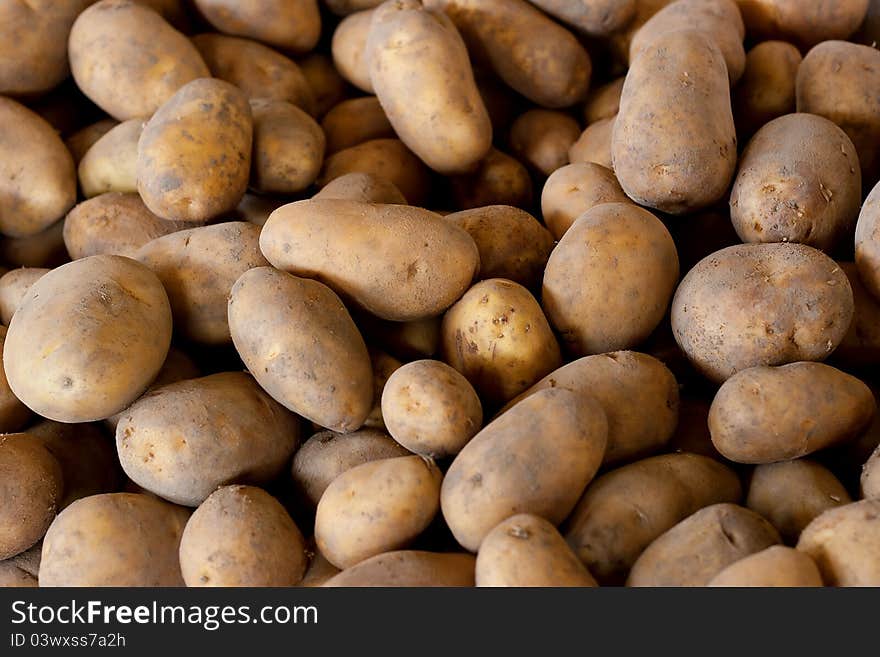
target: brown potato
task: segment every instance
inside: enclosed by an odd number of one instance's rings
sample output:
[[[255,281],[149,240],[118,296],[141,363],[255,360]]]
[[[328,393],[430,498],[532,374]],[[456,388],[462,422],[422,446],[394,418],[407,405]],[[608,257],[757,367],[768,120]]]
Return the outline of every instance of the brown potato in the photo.
[[[14,394],[9,386],[1,358],[0,359],[0,434],[11,433],[19,430],[27,423],[31,416],[31,412]],[[3,325],[0,329],[0,353],[5,342],[7,330]]]
[[[880,182],[869,193],[862,206],[857,222],[855,233],[855,262],[861,282],[873,296],[875,300],[880,301]]]
[[[582,32],[592,36],[608,36],[626,27],[635,15],[637,0],[578,0],[573,2],[569,0],[529,0],[535,5],[550,15]]]
[[[53,268],[70,261],[70,258],[64,244],[63,233],[64,219],[54,223],[44,230],[27,237],[15,238],[5,238],[0,241],[0,260],[6,267],[44,267]]]
[[[667,445],[670,451],[697,454],[719,460],[724,460],[713,444],[708,426],[708,416],[712,402],[701,395],[685,395],[680,398],[678,423],[675,432]]]
[[[805,3],[800,0],[737,0],[744,20],[750,34],[761,40],[768,38],[786,38],[806,48],[823,41],[834,39],[845,39],[855,32],[864,19],[868,6],[868,0],[845,0],[841,2],[817,2]]]
[[[407,201],[399,190],[392,182],[368,173],[359,173],[355,172],[339,176],[328,183],[316,194],[311,198],[318,199],[332,199],[356,201],[366,203],[393,204],[407,205]]]
[[[515,158],[493,148],[482,162],[476,172],[471,174],[451,177],[451,189],[453,199],[459,209],[470,209],[494,205],[508,205],[523,208],[531,207],[533,194],[531,178],[526,167]]]
[[[368,347],[373,371],[374,403],[371,411],[364,423],[364,427],[368,427],[385,431],[386,429],[382,414],[381,401],[383,391],[389,377],[402,366],[403,362],[379,349],[373,346]]]
[[[385,0],[325,0],[324,3],[330,11],[339,16],[346,16],[353,13],[367,9],[373,8],[381,4]]]
[[[794,112],[796,108],[796,97],[795,82],[802,57],[795,45],[782,41],[764,41],[754,46],[747,54],[744,73],[738,84],[733,91],[733,105],[735,121],[740,142],[744,142],[768,122],[778,117]]]
[[[18,566],[12,559],[0,561],[0,588],[34,588],[38,587],[38,579]]]
[[[236,0],[192,0],[195,6],[204,18],[220,32],[250,38],[293,53],[306,53],[315,48],[321,33],[321,20],[317,0],[264,0],[259,3],[243,3]]]
[[[331,47],[333,61],[337,70],[345,80],[363,92],[370,94],[374,94],[367,55],[367,41],[374,11],[370,9],[350,14],[341,20],[333,33]]]
[[[612,118],[618,114],[621,95],[626,76],[621,76],[592,90],[585,103],[583,116],[587,125],[606,119]]]
[[[597,205],[604,203],[627,203],[631,202],[621,188],[613,172],[607,168],[591,162],[576,162],[563,167],[551,174],[543,188],[541,200],[542,213],[546,226],[557,240],[561,238],[579,216]]]
[[[867,499],[872,498],[880,498],[880,446],[878,446],[865,463],[863,467],[860,479],[860,489],[863,497]]]
[[[823,587],[821,575],[815,563],[809,556],[795,549],[782,546],[772,546],[737,561],[725,568],[709,581],[707,587]]]
[[[64,142],[71,154],[75,165],[78,165],[88,150],[102,137],[109,131],[120,124],[116,121],[108,118],[99,120],[80,129],[65,139]]]
[[[345,81],[336,69],[331,58],[328,54],[314,52],[299,60],[297,62],[310,87],[315,104],[314,116],[318,118],[323,117],[328,111],[346,98],[348,90]]]
[[[378,99],[374,95],[344,100],[327,112],[320,125],[326,135],[327,153],[331,154],[373,139],[394,138],[396,134]]]
[[[510,128],[510,146],[514,155],[544,176],[548,176],[558,169],[569,163],[569,149],[577,140],[581,132],[580,127],[576,120],[566,113],[554,110],[532,109],[518,116]]]
[[[280,198],[263,196],[250,193],[246,193],[237,206],[234,213],[235,218],[252,223],[259,226],[263,226],[272,212],[279,207],[289,202],[289,200]]]
[[[626,67],[629,58],[630,45],[634,36],[643,25],[655,14],[674,0],[636,0],[635,14],[633,18],[623,30],[609,36],[606,41],[613,61],[620,68]]]
[[[45,268],[20,268],[11,270],[0,277],[0,320],[4,325],[8,326],[13,316],[34,283],[52,270]]]
[[[360,313],[357,322],[369,336],[394,356],[404,361],[419,359],[433,356],[439,352],[440,346],[442,316],[434,317],[406,322],[397,322],[380,320],[366,313]]]
[[[616,120],[616,116],[606,119],[602,119],[590,124],[577,138],[571,145],[568,152],[568,160],[573,163],[581,162],[594,163],[608,169],[613,169],[611,146],[613,131]]]
[[[136,118],[120,123],[95,143],[79,162],[78,171],[79,183],[85,197],[89,198],[109,192],[137,192],[137,146],[145,124],[144,119]]]
[[[833,355],[834,361],[855,368],[866,368],[880,365],[880,302],[871,294],[863,283],[855,264],[851,262],[840,262],[840,267],[846,274],[853,292],[854,304],[854,315],[847,333]]]
[[[399,550],[377,555],[343,571],[325,582],[323,586],[332,587],[474,587],[475,558],[470,554],[452,553],[439,553],[411,550]]]

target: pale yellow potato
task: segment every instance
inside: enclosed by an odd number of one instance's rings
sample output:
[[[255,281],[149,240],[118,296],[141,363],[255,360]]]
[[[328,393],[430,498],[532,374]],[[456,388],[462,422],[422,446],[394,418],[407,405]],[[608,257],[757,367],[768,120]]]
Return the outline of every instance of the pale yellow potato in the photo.
[[[592,162],[577,162],[565,166],[552,173],[544,184],[541,199],[542,216],[548,229],[558,241],[565,233],[579,216],[597,205],[604,203],[630,203],[630,200],[623,191],[613,172],[607,168]]]
[[[137,146],[146,122],[143,118],[134,118],[117,125],[96,141],[79,162],[78,171],[79,184],[85,197],[89,198],[109,192],[137,192],[136,168],[137,164]]]
[[[367,58],[367,41],[373,14],[373,9],[369,9],[350,14],[341,20],[333,33],[331,45],[332,58],[338,72],[346,81],[365,93],[373,94],[374,90],[372,85],[369,62]]]
[[[496,149],[492,148],[474,173],[451,177],[450,182],[453,200],[459,209],[469,209],[495,205],[508,205],[523,208],[531,207],[533,192],[532,182],[527,168],[518,160]]]
[[[390,181],[371,174],[355,172],[339,176],[328,183],[316,194],[311,198],[348,200],[368,203],[391,204],[407,205],[407,201],[398,188]]]
[[[580,126],[575,119],[568,114],[555,110],[532,109],[518,116],[511,126],[509,139],[513,154],[544,176],[548,176],[558,169],[569,163],[569,150],[581,134]]]
[[[726,567],[707,583],[708,587],[823,587],[822,577],[814,561],[807,555],[793,548],[782,546],[773,546],[748,556]]]
[[[396,134],[377,97],[373,96],[366,96],[342,101],[327,112],[321,122],[321,127],[326,135],[327,153],[331,154],[373,139],[394,138]]]
[[[235,0],[193,0],[194,5],[205,19],[221,32],[251,38],[292,53],[306,53],[315,48],[321,33],[321,20],[317,0],[263,0],[258,3]]]
[[[399,550],[377,555],[341,572],[324,583],[325,587],[474,587],[475,558],[471,555],[459,553],[440,553],[412,550]]]
[[[612,153],[612,136],[617,115],[606,119],[601,119],[589,125],[576,139],[570,146],[568,153],[568,159],[571,163],[584,162],[597,164],[609,170],[613,170]]]
[[[27,294],[32,285],[52,270],[45,268],[20,268],[8,271],[0,279],[0,322],[8,326],[14,314]]]

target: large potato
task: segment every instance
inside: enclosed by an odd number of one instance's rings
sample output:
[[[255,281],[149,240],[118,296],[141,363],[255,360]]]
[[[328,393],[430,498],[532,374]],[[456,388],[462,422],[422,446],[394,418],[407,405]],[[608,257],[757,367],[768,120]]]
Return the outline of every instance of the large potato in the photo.
[[[325,147],[325,138],[321,127],[305,112],[285,101],[261,99],[250,100],[253,117],[253,144],[250,186],[260,193],[291,194],[304,190],[314,182],[320,172],[323,163]]]
[[[399,550],[377,555],[343,571],[326,582],[323,586],[333,587],[474,587],[475,558],[470,554],[452,553],[440,553],[412,550]]]
[[[640,554],[661,534],[700,509],[713,504],[739,502],[743,493],[736,473],[715,460],[694,454],[681,453],[661,455],[637,461],[606,473],[590,484],[567,521],[565,538],[580,559],[601,583],[621,584]]]
[[[99,139],[95,143],[84,155],[78,164],[78,178],[84,197],[89,198],[109,192],[137,192],[137,146],[146,121],[140,117],[119,123]]]
[[[548,178],[543,187],[541,199],[542,216],[547,227],[557,240],[561,239],[565,233],[579,216],[597,205],[605,203],[627,203],[631,201],[623,191],[613,172],[607,168],[592,162],[576,162],[563,167],[553,172]]]
[[[625,76],[621,76],[592,90],[584,106],[584,118],[587,125],[616,116],[619,111],[620,98],[625,80]]]
[[[626,203],[610,203],[591,208],[574,222],[551,253],[544,274],[542,293],[542,305],[551,323],[560,335],[563,345],[570,353],[580,356],[630,348],[639,345],[652,333],[665,315],[679,277],[679,266],[675,244],[665,225],[648,211]]]
[[[132,0],[102,0],[81,13],[72,27],[68,44],[71,70],[77,87],[97,105],[119,121],[150,116],[178,90],[187,83],[211,74],[195,47],[152,9]]]
[[[701,33],[691,30],[678,30],[662,34],[634,61],[627,75],[612,136],[613,168],[622,187],[628,195],[639,203],[672,214],[688,213],[713,204],[725,195],[734,173],[737,159],[736,136],[730,101],[729,82],[722,54],[718,47]]]
[[[331,51],[334,64],[341,76],[351,84],[367,94],[374,94],[371,78],[369,61],[367,57],[367,42],[374,10],[370,9],[361,11],[348,15],[340,21],[333,33],[331,45]]]
[[[474,241],[467,232],[429,211],[407,206],[370,204],[334,199],[312,199],[286,205],[272,213],[261,234],[260,245],[263,253],[272,265],[290,273],[317,278],[364,309],[381,318],[397,321],[405,321],[436,316],[454,303],[467,289],[479,266],[479,254]]]
[[[62,512],[51,525],[44,541],[39,579],[42,587],[181,587],[185,584],[181,575],[178,554],[180,539],[190,511],[145,494],[113,493],[87,497],[77,501]]]
[[[794,112],[796,108],[796,95],[795,84],[802,57],[798,49],[792,44],[782,41],[765,41],[756,45],[747,53],[744,74],[733,92],[733,105],[736,128],[741,142],[750,137],[761,127],[773,119]]]
[[[721,383],[738,371],[759,365],[779,365],[792,362],[822,360],[830,354],[846,335],[854,312],[852,291],[845,274],[835,262],[821,252],[806,245],[779,243],[738,245],[723,249],[703,259],[682,279],[672,303],[671,320],[675,339],[693,365],[708,378]]]
[[[749,33],[759,40],[770,38],[786,38],[806,48],[823,41],[834,39],[845,39],[855,32],[865,17],[868,8],[869,0],[816,0],[806,3],[801,0],[737,0]]]
[[[144,391],[161,368],[171,342],[172,320],[168,299],[160,281],[149,269],[135,261],[121,256],[101,255],[74,261],[45,275],[31,287],[11,322],[4,347],[3,360],[10,387],[19,399],[34,411],[47,418],[63,422],[86,422],[105,418],[124,409]]]
[[[7,272],[0,277],[0,320],[4,325],[8,326],[14,314],[26,296],[29,290],[35,282],[51,271],[47,268],[18,268]]]
[[[295,277],[268,267],[258,267],[244,273],[232,288],[228,304],[228,320],[233,343],[245,364],[263,388],[276,400],[291,410],[323,427],[344,433],[356,430],[363,424],[373,405],[373,382],[369,355],[364,341],[342,302],[328,287],[316,281]]]
[[[313,198],[347,200],[368,203],[407,205],[406,200],[401,192],[392,182],[371,174],[354,172],[340,176],[327,183]]]
[[[396,134],[378,99],[374,96],[366,96],[342,101],[327,112],[320,123],[326,137],[327,153],[331,154],[373,139],[394,138]]]
[[[72,156],[50,124],[35,113],[11,99],[0,97],[0,234],[11,237],[26,237],[39,233],[61,218],[76,202],[76,176]]]
[[[823,587],[821,575],[814,561],[803,552],[784,546],[772,546],[766,549],[743,558],[726,567],[708,582],[707,586],[714,587]]]
[[[713,442],[720,453],[732,461],[743,463],[769,463],[798,458],[857,437],[869,424],[877,407],[871,389],[857,378],[822,363],[797,362],[778,367],[758,366],[739,371],[724,382],[713,400],[708,420]]]
[[[553,17],[573,27],[578,31],[593,36],[601,37],[610,35],[623,29],[632,20],[635,15],[637,0],[530,0],[531,4],[535,5]]]
[[[450,183],[453,199],[459,209],[470,209],[494,205],[508,205],[523,208],[531,207],[533,193],[532,182],[527,168],[516,159],[496,149],[492,148],[474,173],[450,177]]]
[[[563,389],[540,391],[523,400],[489,424],[472,439],[456,457],[444,478],[440,498],[443,515],[456,540],[469,551],[477,551],[486,535],[502,521],[518,513],[529,513],[540,516],[557,525],[570,513],[578,498],[601,464],[607,440],[607,420],[598,402]]]
[[[321,20],[317,0],[263,0],[259,2],[241,2],[237,0],[193,0],[193,3],[205,19],[220,31],[229,34],[251,38],[293,53],[304,53],[312,50],[317,44],[321,30]]]
[[[569,160],[568,155],[569,149],[580,136],[580,126],[574,118],[564,112],[556,110],[532,109],[518,116],[511,126],[509,138],[512,152],[542,175],[548,176],[558,169],[568,164]]]
[[[31,412],[14,394],[9,386],[3,365],[0,358],[0,433],[10,433],[19,430],[27,423],[31,416]],[[0,353],[6,338],[7,327],[0,327]]]
[[[180,89],[148,121],[139,140],[136,171],[138,191],[149,209],[164,219],[201,222],[231,211],[237,206],[247,188],[250,172],[253,124],[250,107],[243,93],[227,82],[206,78],[193,81]]]

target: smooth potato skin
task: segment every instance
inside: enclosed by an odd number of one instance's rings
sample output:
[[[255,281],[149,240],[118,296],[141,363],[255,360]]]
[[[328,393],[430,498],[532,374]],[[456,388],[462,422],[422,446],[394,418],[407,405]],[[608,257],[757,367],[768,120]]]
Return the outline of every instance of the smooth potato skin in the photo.
[[[795,85],[798,69],[803,58],[796,46],[783,41],[764,41],[754,46],[746,55],[745,69],[742,77],[732,93],[735,122],[740,142],[743,143],[765,124],[778,117],[794,112],[796,108],[796,92]]]
[[[553,525],[543,518],[529,514],[518,514],[505,520],[489,532],[481,544],[476,563],[475,578],[477,587],[596,587],[596,581],[579,560]]]
[[[126,493],[112,493],[86,497],[72,504],[59,515],[49,529],[43,543],[40,577],[40,587],[130,587],[184,587],[178,556],[180,539],[189,515],[189,510],[162,501],[150,495]]]
[[[492,148],[474,173],[450,177],[450,183],[453,199],[458,208],[463,210],[495,205],[508,205],[523,208],[531,207],[533,192],[533,186],[528,170],[519,160],[496,149]]]
[[[363,424],[373,405],[373,380],[369,355],[361,335],[341,301],[330,289],[319,282],[295,277],[268,267],[257,267],[244,273],[232,288],[228,304],[228,320],[233,343],[245,364],[263,388],[282,405],[321,426],[344,433],[356,430]]]
[[[517,513],[533,513],[557,525],[568,515],[583,490],[598,470],[607,442],[607,421],[599,403],[562,389],[537,392],[516,405],[483,428],[456,457],[443,480],[440,499],[443,516],[457,541],[468,550],[477,551],[486,535],[503,520]]]
[[[792,548],[781,546],[772,546],[766,549],[748,556],[730,565],[717,574],[706,586],[715,587],[823,587],[821,575],[816,565],[809,556]]]
[[[845,274],[835,262],[819,251],[805,245],[779,243],[738,245],[722,249],[701,260],[681,281],[672,302],[671,319],[675,340],[697,370],[713,381],[722,382],[741,370],[760,365],[779,365],[792,362],[821,360],[828,356],[845,336],[854,312],[852,291]]]
[[[471,555],[460,553],[439,553],[411,550],[399,550],[377,555],[341,572],[324,583],[325,587],[474,587],[475,558]]]
[[[613,131],[616,120],[616,116],[605,119],[601,119],[589,125],[570,146],[568,152],[568,158],[570,162],[591,162],[608,169],[613,169],[612,144]]]
[[[71,30],[68,45],[71,70],[77,85],[95,104],[119,121],[151,115],[181,87],[198,78],[207,77],[211,74],[198,52],[185,36],[175,30],[156,11],[131,0],[102,0],[80,13]]]
[[[366,203],[391,204],[407,205],[407,201],[398,188],[391,182],[368,173],[359,173],[355,172],[340,176],[329,182],[316,194],[311,198],[335,199],[355,201]]]
[[[14,314],[35,282],[52,270],[45,268],[20,268],[11,270],[0,277],[0,320],[4,325],[8,326]]]
[[[873,295],[874,299],[880,301],[880,183],[878,183],[867,196],[862,207],[857,221],[855,233],[855,262],[859,277],[865,288]]]
[[[594,576],[603,584],[621,584],[641,553],[660,535],[703,507],[719,503],[739,503],[743,494],[738,477],[731,469],[712,459],[694,454],[678,453],[652,457],[634,462],[604,474],[590,484],[566,523],[565,538],[576,554]]]
[[[626,76],[621,76],[592,90],[584,106],[584,118],[587,125],[616,116],[619,111],[619,104]]]
[[[609,169],[593,162],[575,162],[556,170],[549,176],[543,187],[541,199],[542,216],[548,229],[558,241],[565,233],[579,216],[597,205],[604,203],[627,203],[631,202],[622,189],[613,172]]]
[[[721,51],[702,34],[689,30],[678,30],[659,35],[638,59],[634,61],[627,75],[620,102],[620,109],[614,124],[611,147],[614,171],[623,189],[635,202],[672,214],[683,214],[707,207],[723,197],[734,175],[737,157],[736,134],[730,102],[729,82]]]
[[[737,0],[744,20],[749,32],[759,39],[772,38],[786,38],[806,48],[821,42],[834,39],[846,39],[859,27],[867,12],[869,0],[817,0],[806,4],[798,0]]]
[[[512,152],[544,176],[548,176],[558,169],[568,164],[568,150],[580,135],[580,127],[576,120],[566,113],[554,110],[532,109],[518,116],[511,126],[509,138]]]
[[[367,55],[367,42],[374,10],[370,9],[357,12],[344,17],[337,26],[333,34],[331,44],[331,53],[335,67],[343,78],[355,87],[368,94],[374,94],[370,71],[370,65]]]
[[[0,232],[6,237],[26,237],[40,233],[63,216],[76,202],[76,174],[71,155],[52,126],[35,113],[11,99],[0,97]]]
[[[327,153],[331,154],[373,139],[394,138],[396,134],[378,99],[374,95],[344,100],[336,105],[325,114],[321,122],[321,127],[325,134],[327,145]]]
[[[545,269],[542,290],[542,305],[551,323],[560,335],[564,349],[577,356],[627,349],[639,345],[652,333],[665,315],[679,277],[679,266],[675,243],[665,226],[649,212],[630,204],[610,203],[591,208],[574,222],[551,253]]]
[[[317,0],[269,0],[258,3],[240,2],[236,0],[194,0],[193,4],[205,19],[221,32],[251,38],[290,52],[300,54],[310,52],[316,45],[321,33],[321,21]]]
[[[161,368],[171,341],[172,321],[168,298],[158,278],[139,262],[121,256],[101,255],[78,260],[53,270],[31,287],[10,324],[5,343],[3,361],[10,386],[19,399],[42,416],[61,422],[84,422],[103,419],[124,409],[146,389]]]
[[[326,139],[320,127],[308,114],[287,102],[262,99],[250,100],[254,123],[252,162],[250,185],[257,192],[280,194],[292,194],[304,190],[314,182],[320,172],[323,163]]]
[[[333,564],[342,569],[348,568],[371,557],[404,547],[430,524],[440,507],[440,488],[443,475],[432,460],[416,456],[406,456],[367,462],[342,473],[327,487],[318,504],[315,520],[315,538],[318,549]]]
[[[550,15],[582,32],[592,36],[607,36],[624,28],[635,15],[637,0],[530,0],[531,4],[535,5]]]
[[[336,199],[312,199],[286,205],[272,213],[261,234],[260,243],[263,254],[273,266],[295,274],[317,278],[362,308],[381,318],[396,321],[416,320],[438,315],[454,303],[467,289],[479,266],[479,254],[473,239],[463,230],[430,211],[408,206],[368,204]],[[383,253],[383,258],[376,261],[375,253]]]
[[[84,155],[78,163],[78,178],[84,197],[89,198],[109,192],[137,192],[137,145],[146,122],[141,118],[135,118],[118,124],[99,139],[95,143]]]

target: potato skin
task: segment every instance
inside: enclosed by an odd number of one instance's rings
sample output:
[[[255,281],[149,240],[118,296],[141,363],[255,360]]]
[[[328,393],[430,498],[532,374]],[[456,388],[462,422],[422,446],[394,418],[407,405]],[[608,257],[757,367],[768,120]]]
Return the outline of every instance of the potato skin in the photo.
[[[311,559],[307,569],[302,579],[298,585],[300,587],[321,587],[329,580],[342,571],[334,566],[319,552],[311,549]]]
[[[316,278],[376,316],[393,321],[406,321],[436,316],[454,303],[466,290],[479,267],[479,255],[476,245],[467,232],[429,211],[407,206],[370,204],[334,199],[312,199],[286,205],[272,213],[261,234],[260,243],[263,254],[272,265],[283,270]],[[384,254],[380,261],[375,258],[376,252]]]
[[[725,568],[709,581],[707,586],[714,587],[819,587],[823,586],[821,575],[816,565],[810,557],[795,549],[783,546],[772,546],[737,561]]]
[[[607,472],[590,484],[566,523],[565,538],[576,554],[594,576],[603,584],[621,584],[641,553],[660,535],[703,507],[720,503],[738,503],[743,495],[738,477],[731,469],[712,459],[694,454],[678,453],[646,458]]]
[[[404,547],[430,524],[439,509],[440,486],[443,475],[432,460],[416,456],[406,456],[368,462],[354,467],[342,473],[327,487],[318,504],[315,520],[315,537],[318,548],[332,564],[342,569],[348,568],[371,557]]]
[[[521,285],[505,279],[490,279],[476,284],[445,314],[441,328],[441,349],[443,360],[460,372],[470,381],[487,405],[496,406],[508,401],[548,373],[562,364],[558,343],[540,307],[534,297]]]
[[[512,152],[544,176],[548,176],[556,170],[568,164],[568,150],[580,135],[580,127],[576,120],[564,112],[552,110],[533,109],[527,111],[516,118],[511,127],[509,136]]]
[[[637,0],[581,0],[573,2],[569,0],[530,0],[531,3],[562,22],[567,24],[579,31],[592,36],[608,36],[624,28],[635,15]]]
[[[250,107],[243,93],[229,83],[215,79],[198,79],[184,86],[165,103],[146,124],[138,144],[137,171],[138,191],[149,209],[163,219],[200,222],[234,210],[247,188],[250,170],[253,125]]]
[[[739,463],[767,463],[798,458],[856,437],[868,426],[877,407],[871,389],[857,378],[822,363],[798,362],[778,367],[758,366],[740,371],[724,382],[713,401],[708,420],[714,446],[727,458]]]
[[[228,34],[251,38],[268,44],[283,50],[301,54],[311,51],[317,44],[321,30],[321,18],[316,0],[267,0],[257,4],[240,2],[236,0],[193,0],[193,4],[203,17],[219,31]]]
[[[737,245],[720,250],[701,260],[682,280],[673,299],[671,314],[672,327],[676,341],[698,371],[713,381],[722,382],[741,370],[760,365],[778,365],[798,361],[821,360],[828,356],[845,336],[854,312],[852,291],[845,274],[836,263],[821,252],[806,245],[779,243]]]
[[[10,324],[4,347],[3,360],[10,387],[19,399],[40,415],[60,422],[84,422],[103,419],[125,408],[145,390],[161,368],[171,341],[172,320],[167,296],[158,278],[143,265],[126,257],[101,255],[82,259],[52,270],[31,287]]]
[[[856,265],[851,262],[839,262],[840,267],[846,274],[852,288],[854,301],[854,315],[847,334],[833,354],[834,361],[850,368],[865,368],[880,364],[880,301],[870,293],[863,282]]]
[[[76,176],[72,156],[52,127],[37,114],[11,99],[0,97],[0,190],[0,233],[9,237],[26,237],[40,233],[62,217],[76,202]]]
[[[609,169],[593,162],[575,162],[556,170],[549,176],[543,187],[541,199],[542,216],[549,231],[559,240],[581,214],[602,203],[627,203],[631,202],[622,189],[613,172]]]
[[[179,552],[182,576],[188,587],[263,587],[294,586],[302,579],[308,562],[304,537],[283,506],[273,497],[260,488],[250,486],[235,485],[221,487],[210,495],[191,515],[182,534]]]
[[[43,544],[39,583],[43,587],[180,587],[184,586],[178,556],[180,539],[190,511],[165,502],[150,495],[126,493],[112,493],[87,497],[73,503],[58,516],[49,529]]]
[[[635,202],[672,214],[688,213],[711,205],[724,196],[734,175],[737,156],[735,127],[729,98],[729,84],[726,69],[720,49],[705,36],[691,29],[663,33],[634,61],[626,77],[612,136],[613,169],[623,189]]]
[[[860,479],[860,489],[863,497],[867,499],[874,498],[880,498],[880,445],[877,447],[865,463],[863,467]]]
[[[614,126],[617,116],[606,119],[602,119],[591,124],[585,129],[571,145],[568,151],[568,158],[570,162],[591,162],[608,169],[613,169],[611,145]]]
[[[654,330],[665,315],[679,277],[679,266],[675,243],[665,226],[649,212],[631,204],[611,203],[590,208],[575,221],[551,253],[544,274],[542,290],[542,305],[551,323],[560,335],[564,348],[577,356],[627,349],[643,342]]]
[[[334,199],[354,201],[365,203],[392,204],[406,205],[407,201],[397,187],[392,182],[368,173],[353,172],[338,177],[329,182],[316,194],[311,198],[318,199]]]
[[[475,559],[472,555],[460,553],[439,553],[411,550],[399,550],[377,555],[341,572],[322,585],[326,587],[470,587],[474,586]]]
[[[85,154],[78,164],[78,178],[84,197],[89,198],[109,192],[137,192],[137,145],[146,122],[141,118],[135,118],[118,124],[97,141]]]
[[[492,124],[475,83],[466,47],[452,21],[441,12],[426,10],[419,0],[400,0],[380,5],[373,14],[365,52],[372,86],[388,118],[401,140],[432,169],[448,176],[473,170],[492,146]]]
[[[726,567],[743,558],[780,542],[780,536],[768,521],[746,508],[731,503],[721,503],[705,507],[680,522],[653,541],[635,562],[627,580],[627,586],[640,587],[683,587],[704,586]]]
[[[616,116],[619,111],[619,107],[625,76],[621,76],[592,90],[585,103],[583,116],[587,125]]]
[[[198,52],[185,36],[175,30],[156,11],[131,0],[102,0],[80,13],[71,30],[68,45],[71,71],[79,89],[103,110],[119,121],[151,115],[181,87],[198,78],[207,77],[211,74]]]
[[[607,421],[600,405],[595,401],[563,389],[541,390],[526,398],[483,428],[456,457],[444,478],[440,498],[443,515],[456,540],[467,550],[477,551],[486,535],[502,521],[517,513],[533,513],[557,525],[569,514],[581,493],[599,468],[607,441]],[[541,440],[534,440],[535,435],[541,435]]]
[[[381,4],[385,0],[325,0],[324,3],[331,12],[339,16],[346,16],[359,11],[373,8]]]
[[[14,314],[35,282],[52,270],[45,268],[19,268],[8,271],[0,279],[0,320],[4,325],[8,326]]]
[[[282,405],[321,426],[344,433],[359,429],[373,406],[372,372],[368,353],[362,337],[340,299],[327,287],[317,281],[295,277],[268,267],[257,267],[244,273],[233,285],[228,304],[228,320],[233,343],[245,364],[263,388]]]
[[[880,181],[868,195],[863,204],[857,221],[855,233],[855,262],[859,277],[863,285],[873,296],[875,300],[880,300]]]
[[[453,199],[459,209],[470,209],[494,205],[508,205],[523,208],[531,207],[533,193],[531,177],[525,166],[515,158],[493,148],[474,173],[451,177],[450,182]]]
[[[396,134],[378,99],[374,95],[344,100],[328,111],[321,121],[321,127],[326,136],[327,153],[331,154],[373,139],[394,138]]]
[[[481,544],[476,563],[475,578],[477,587],[596,587],[596,581],[579,560],[553,525],[543,518],[529,514],[517,514],[503,521],[489,532]]]
[[[742,77],[732,93],[735,122],[741,144],[764,125],[775,118],[794,112],[796,108],[796,94],[795,85],[798,69],[802,60],[799,50],[792,44],[782,41],[764,41],[754,46],[746,55],[745,69]]]
[[[858,29],[867,12],[869,0],[846,0],[842,2],[824,0],[805,4],[798,0],[737,0],[750,35],[754,35],[759,40],[770,38],[786,38],[806,48],[821,42],[836,39],[845,39]]]
[[[860,209],[862,180],[856,150],[846,133],[824,117],[795,112],[771,121],[762,127],[749,142],[740,160],[738,172],[731,191],[729,204],[732,223],[743,242],[792,242],[803,243],[828,252],[838,244],[851,238]]]
[[[315,100],[315,108],[314,115],[318,120],[325,115],[330,109],[344,100],[349,92],[345,81],[336,69],[329,54],[314,52],[296,62],[306,79]]]
[[[0,261],[7,267],[56,267],[70,261],[63,239],[63,220],[56,222],[43,231],[27,237],[15,238],[7,238],[0,241]]]
[[[803,531],[796,548],[811,556],[818,566],[825,584],[829,586],[880,586],[880,561],[876,558],[880,547],[880,499],[867,499],[826,511],[810,523]]]
[[[38,579],[21,568],[12,560],[0,561],[0,588],[38,588]]]
[[[78,165],[88,150],[102,137],[108,132],[120,123],[111,118],[106,118],[97,121],[82,128],[64,139],[65,145],[71,153],[75,165]]]
[[[331,53],[335,67],[344,79],[355,87],[364,92],[370,94],[374,93],[371,78],[369,61],[367,57],[367,42],[374,10],[370,9],[353,13],[347,16],[340,21],[333,33],[331,44]]]
[[[0,359],[0,433],[11,433],[17,431],[23,427],[31,417],[31,412],[14,394],[9,386],[2,361]],[[4,325],[0,330],[0,353],[6,338],[7,330]]]

